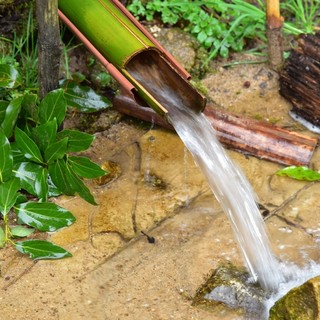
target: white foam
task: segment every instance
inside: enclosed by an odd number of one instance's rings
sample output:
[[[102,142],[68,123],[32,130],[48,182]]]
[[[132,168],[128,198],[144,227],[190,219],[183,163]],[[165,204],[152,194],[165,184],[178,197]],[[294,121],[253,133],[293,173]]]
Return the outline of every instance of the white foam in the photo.
[[[303,284],[308,280],[320,275],[320,265],[313,261],[309,261],[307,264],[302,267],[298,267],[298,266],[292,263],[285,263],[283,262],[279,264],[281,271],[285,278],[285,281],[279,284],[278,292],[273,294],[265,301],[266,313],[264,316],[265,319],[268,319],[270,309],[274,304],[275,302],[287,294],[290,290]]]
[[[295,120],[301,124],[309,130],[316,133],[320,134],[320,127],[319,127],[315,125],[303,118],[299,116],[292,111],[289,111],[289,115]]]

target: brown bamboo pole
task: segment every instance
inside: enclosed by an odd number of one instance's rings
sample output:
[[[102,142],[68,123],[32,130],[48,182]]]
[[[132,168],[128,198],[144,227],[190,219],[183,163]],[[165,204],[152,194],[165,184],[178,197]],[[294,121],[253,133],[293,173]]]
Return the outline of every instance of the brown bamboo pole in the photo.
[[[317,139],[311,138],[296,132],[289,131],[262,121],[245,118],[213,108],[214,107],[209,105],[205,108],[204,113],[207,117],[216,131],[218,139],[225,147],[238,151],[263,159],[286,165],[308,165],[317,144]],[[127,96],[123,95],[119,95],[114,98],[113,105],[120,112],[155,124],[173,130],[173,128],[164,118],[160,116],[150,108],[144,105],[139,104],[134,100]]]
[[[282,32],[283,18],[280,14],[280,5],[279,0],[266,0],[266,33],[268,41],[268,46],[269,64],[274,70],[279,71],[283,64],[283,59],[282,36]]]
[[[58,14],[58,0],[36,0],[36,8],[38,28],[38,71],[39,91],[39,95],[41,99],[49,92],[59,87],[59,72],[60,56],[61,52],[60,47],[59,19]]]

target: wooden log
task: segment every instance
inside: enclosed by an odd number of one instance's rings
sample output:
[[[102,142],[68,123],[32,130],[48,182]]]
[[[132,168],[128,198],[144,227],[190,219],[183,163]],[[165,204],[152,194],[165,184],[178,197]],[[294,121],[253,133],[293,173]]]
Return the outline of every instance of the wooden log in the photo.
[[[292,112],[320,129],[320,84],[319,80],[320,76],[320,33],[313,35],[302,35],[298,41],[298,47],[292,51],[284,67],[284,71],[280,73],[280,93],[293,104]]]
[[[244,118],[224,111],[213,108],[214,107],[209,105],[205,108],[204,113],[207,117],[216,131],[219,141],[226,147],[250,155],[263,159],[286,165],[308,165],[317,144],[317,139],[308,137],[299,133],[286,130],[262,121]],[[129,97],[123,95],[119,95],[114,98],[113,105],[120,112],[161,126],[173,130],[173,128],[164,118],[160,116],[150,108],[144,105],[139,104],[134,100]]]

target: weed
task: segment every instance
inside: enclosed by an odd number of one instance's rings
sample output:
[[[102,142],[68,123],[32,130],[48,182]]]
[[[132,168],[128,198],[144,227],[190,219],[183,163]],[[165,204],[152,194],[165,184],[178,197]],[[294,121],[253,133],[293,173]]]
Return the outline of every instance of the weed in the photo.
[[[319,25],[320,21],[320,4],[318,0],[292,0],[281,3],[281,7],[283,15],[287,17],[286,28],[290,33],[291,29],[293,33],[314,33]]]
[[[13,40],[1,37],[0,40],[10,43],[10,50],[9,55],[7,52],[3,52],[0,58],[1,63],[6,63],[18,65],[20,70],[22,82],[22,86],[31,90],[37,91],[38,82],[37,79],[37,66],[38,62],[37,53],[38,48],[37,41],[35,33],[35,28],[33,14],[33,8],[31,7],[28,14],[27,21],[26,25],[22,31],[19,35],[14,31]]]
[[[255,5],[242,0],[223,1],[219,0],[212,1],[166,0],[155,0],[149,1],[145,4],[140,0],[134,0],[127,8],[137,17],[143,17],[149,21],[153,19],[157,16],[160,16],[163,23],[174,25],[179,22],[184,28],[197,38],[201,45],[209,50],[209,56],[207,62],[218,55],[226,58],[231,50],[236,52],[243,51],[249,39],[254,39],[259,42],[266,43],[265,28],[265,5],[263,0],[257,0]],[[294,16],[294,24],[290,22],[284,23],[284,32],[296,35],[302,33],[315,31],[315,26],[320,20],[319,16],[320,4],[317,0],[308,1],[298,0],[290,0],[281,5],[287,16]]]

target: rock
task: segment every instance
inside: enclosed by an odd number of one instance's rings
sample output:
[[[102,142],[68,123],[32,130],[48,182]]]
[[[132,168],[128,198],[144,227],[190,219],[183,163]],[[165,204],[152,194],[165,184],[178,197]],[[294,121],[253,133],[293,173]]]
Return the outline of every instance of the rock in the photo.
[[[292,289],[283,297],[274,304],[270,311],[269,320],[282,320],[280,319],[289,320],[314,320],[319,319],[320,286],[320,276],[314,278],[309,280],[300,286]]]
[[[225,308],[238,309],[239,313],[243,312],[251,317],[254,316],[261,315],[264,311],[264,307],[263,302],[267,294],[258,284],[253,282],[248,273],[248,272],[241,268],[238,268],[230,263],[229,264],[223,265],[216,269],[203,286],[199,288],[193,301],[195,305],[201,305],[211,309],[214,311],[224,306]]]
[[[110,161],[105,161],[101,166],[101,168],[107,172],[107,174],[94,180],[94,183],[99,186],[102,186],[107,184],[117,179],[121,174],[121,168],[116,162]]]

